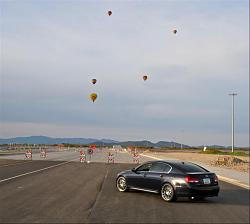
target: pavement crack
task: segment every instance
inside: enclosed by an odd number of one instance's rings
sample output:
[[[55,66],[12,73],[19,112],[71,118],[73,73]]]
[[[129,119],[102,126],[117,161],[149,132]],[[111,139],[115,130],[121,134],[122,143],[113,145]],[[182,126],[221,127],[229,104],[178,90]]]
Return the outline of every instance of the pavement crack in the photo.
[[[88,215],[87,216],[86,220],[88,220],[90,218],[93,211],[97,203],[98,202],[101,195],[101,193],[103,189],[105,183],[109,172],[109,166],[108,166],[104,177],[99,189],[99,190],[94,202],[93,203],[89,208],[89,210],[90,210]],[[88,221],[87,222],[88,224]]]

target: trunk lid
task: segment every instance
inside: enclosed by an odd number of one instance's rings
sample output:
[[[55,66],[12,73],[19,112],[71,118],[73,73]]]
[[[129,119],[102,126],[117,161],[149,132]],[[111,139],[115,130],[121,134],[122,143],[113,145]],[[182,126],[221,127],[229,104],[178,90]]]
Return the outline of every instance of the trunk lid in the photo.
[[[195,180],[195,179],[199,180],[196,182],[191,183],[193,184],[203,186],[219,185],[218,184],[218,180],[216,175],[214,174],[216,173],[208,172],[189,172],[191,173],[187,173],[187,177],[188,175],[191,179]]]

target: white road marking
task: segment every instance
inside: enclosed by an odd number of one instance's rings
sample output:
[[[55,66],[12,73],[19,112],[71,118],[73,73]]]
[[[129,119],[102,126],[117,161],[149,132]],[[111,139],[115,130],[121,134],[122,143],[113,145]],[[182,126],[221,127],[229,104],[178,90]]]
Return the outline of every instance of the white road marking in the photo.
[[[221,180],[225,182],[227,182],[231,184],[239,186],[248,190],[250,190],[250,186],[246,184],[241,183],[237,180],[222,176],[218,175],[219,180]]]
[[[68,161],[58,164],[47,167],[37,170],[29,172],[15,176],[8,178],[0,180],[0,183],[13,179],[17,178],[31,174],[43,171],[44,170],[45,170],[56,167],[62,165],[63,165],[75,160],[78,160],[78,158],[74,159],[73,159],[69,161]]]
[[[153,159],[157,160],[161,160],[161,159],[156,157],[142,154],[140,154],[141,156]]]

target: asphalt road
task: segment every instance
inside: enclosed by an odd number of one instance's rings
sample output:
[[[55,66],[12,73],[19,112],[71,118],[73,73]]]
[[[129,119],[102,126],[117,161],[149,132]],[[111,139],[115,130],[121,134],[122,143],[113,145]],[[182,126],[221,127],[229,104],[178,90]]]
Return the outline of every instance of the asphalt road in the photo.
[[[249,223],[249,191],[233,185],[222,182],[220,182],[221,190],[219,197],[209,199],[202,201],[190,201],[184,198],[173,203],[166,203],[156,194],[132,191],[128,192],[117,192],[115,185],[115,178],[117,173],[122,170],[134,167],[136,165],[123,163],[111,164],[93,162],[88,164],[76,162],[48,161],[36,161],[28,162],[20,161],[20,163],[8,165],[0,165],[0,181],[4,179],[46,167],[57,166],[42,171],[12,179],[4,182],[0,182],[0,223],[32,223],[36,222],[49,223]]]
[[[114,153],[115,163],[133,163],[133,157],[130,153],[124,152],[116,152],[112,150],[108,149],[104,149],[102,150],[96,149],[94,153],[90,156],[87,152],[87,149],[85,149],[86,158],[92,162],[104,162],[106,163],[108,159],[108,154],[110,151],[113,155]],[[34,153],[32,157],[32,160],[36,160],[47,161],[47,160],[54,161],[67,161],[78,158],[78,162],[79,160],[79,155],[80,155],[79,151],[73,150],[65,151],[58,151],[48,152],[46,158],[42,158],[40,157],[40,153]],[[25,154],[23,153],[24,154],[10,155],[0,156],[0,162],[2,158],[3,159],[21,160],[30,161],[26,159],[25,158]],[[144,162],[150,159],[144,157],[140,157],[140,162]]]

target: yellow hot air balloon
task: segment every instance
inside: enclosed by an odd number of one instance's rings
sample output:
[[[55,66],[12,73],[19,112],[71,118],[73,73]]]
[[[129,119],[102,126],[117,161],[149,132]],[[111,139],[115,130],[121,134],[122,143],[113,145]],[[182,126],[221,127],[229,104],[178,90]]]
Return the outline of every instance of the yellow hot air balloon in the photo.
[[[147,75],[144,75],[143,78],[144,81],[146,81],[148,77]]]
[[[97,98],[97,94],[95,93],[93,93],[89,95],[90,99],[94,102]]]
[[[95,79],[90,80],[92,81],[92,84],[94,84],[98,81]]]
[[[173,32],[175,35],[177,33],[177,29],[174,29]]]

